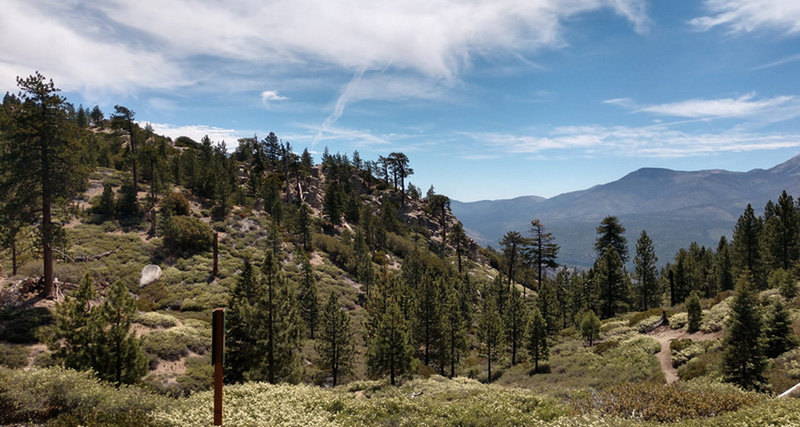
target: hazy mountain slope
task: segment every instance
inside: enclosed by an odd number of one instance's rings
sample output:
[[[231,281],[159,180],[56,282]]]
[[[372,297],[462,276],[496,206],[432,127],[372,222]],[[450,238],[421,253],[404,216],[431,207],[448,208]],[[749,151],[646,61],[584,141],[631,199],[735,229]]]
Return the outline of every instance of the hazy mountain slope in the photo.
[[[627,235],[631,249],[641,230],[646,228],[655,241],[657,254],[663,262],[672,257],[677,249],[695,241],[705,245],[715,245],[721,235],[730,233],[735,222],[747,203],[752,203],[758,212],[770,198],[775,200],[784,188],[791,194],[800,195],[800,155],[767,170],[757,169],[746,172],[735,172],[720,170],[683,171],[655,168],[641,168],[616,181],[579,191],[566,193],[547,199],[533,196],[502,200],[467,203],[454,202],[451,208],[478,243],[495,245],[505,232],[512,229],[527,232],[530,220],[537,217],[553,232],[562,248],[560,258],[565,264],[590,265],[594,256],[592,247],[595,236],[595,227],[604,216],[617,215],[627,229]]]

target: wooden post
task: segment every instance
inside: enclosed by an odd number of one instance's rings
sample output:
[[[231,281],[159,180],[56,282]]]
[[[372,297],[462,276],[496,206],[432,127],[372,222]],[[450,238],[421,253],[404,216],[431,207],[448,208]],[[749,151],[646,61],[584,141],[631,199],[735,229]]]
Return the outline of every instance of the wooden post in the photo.
[[[213,251],[213,265],[212,278],[216,278],[218,275],[218,261],[219,257],[218,244],[218,233],[214,232]]]
[[[222,425],[222,409],[223,387],[224,339],[225,326],[224,325],[224,308],[217,308],[213,310],[212,327],[212,363],[214,366],[214,425]]]

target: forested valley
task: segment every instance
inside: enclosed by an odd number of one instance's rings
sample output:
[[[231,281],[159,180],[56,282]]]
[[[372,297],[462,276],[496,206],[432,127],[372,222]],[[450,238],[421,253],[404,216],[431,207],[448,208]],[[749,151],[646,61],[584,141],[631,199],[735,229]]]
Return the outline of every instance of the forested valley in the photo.
[[[597,224],[593,267],[582,270],[559,264],[559,239],[536,217],[525,230],[509,230],[495,248],[478,246],[451,211],[449,196],[414,185],[413,156],[394,151],[370,160],[354,153],[302,150],[272,133],[231,141],[162,137],[126,106],[116,105],[113,112],[69,103],[53,82],[38,73],[18,80],[19,94],[6,94],[0,106],[0,423],[71,425],[210,425],[212,420],[211,309],[225,307],[225,420],[232,425],[626,425],[632,422],[719,425],[788,425],[800,422],[800,406],[790,389],[800,381],[800,295],[800,202],[784,191],[762,208],[748,205],[729,235],[710,248],[693,243],[673,254],[656,254],[647,231],[630,237],[617,217],[610,215]]]

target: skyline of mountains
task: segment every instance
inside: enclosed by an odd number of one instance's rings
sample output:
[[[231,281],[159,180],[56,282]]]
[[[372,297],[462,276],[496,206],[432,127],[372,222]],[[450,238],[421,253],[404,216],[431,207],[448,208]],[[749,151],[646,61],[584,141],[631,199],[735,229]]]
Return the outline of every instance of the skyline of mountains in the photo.
[[[565,193],[549,198],[526,196],[501,200],[485,200],[465,203],[453,200],[452,211],[462,221],[468,234],[480,244],[496,247],[505,232],[513,229],[527,235],[530,223],[535,218],[539,218],[561,247],[559,262],[570,266],[589,267],[594,260],[595,229],[604,216],[615,215],[626,229],[629,251],[632,255],[642,229],[646,229],[653,240],[660,266],[672,259],[679,248],[688,246],[693,241],[715,248],[721,235],[730,237],[734,225],[749,202],[759,215],[768,200],[776,200],[784,188],[790,195],[800,195],[800,154],[769,169],[755,169],[745,172],[721,170],[678,171],[660,168],[641,168],[626,175],[618,180],[577,191]]]

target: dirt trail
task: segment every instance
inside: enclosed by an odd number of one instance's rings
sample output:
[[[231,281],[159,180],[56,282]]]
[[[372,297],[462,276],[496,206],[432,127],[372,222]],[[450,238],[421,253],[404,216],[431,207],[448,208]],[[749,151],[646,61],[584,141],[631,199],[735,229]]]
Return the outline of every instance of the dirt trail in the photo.
[[[722,337],[722,331],[707,333],[698,332],[690,334],[683,330],[674,330],[666,326],[661,326],[648,334],[660,342],[661,350],[657,355],[661,368],[664,373],[667,384],[671,384],[678,380],[677,369],[673,367],[671,358],[670,341],[677,339],[690,339],[694,341],[714,340]]]

